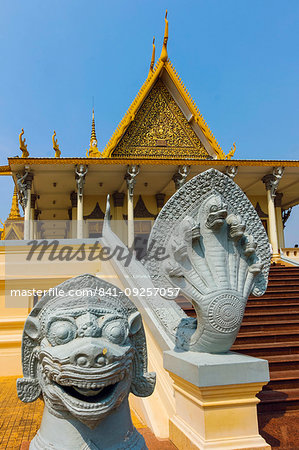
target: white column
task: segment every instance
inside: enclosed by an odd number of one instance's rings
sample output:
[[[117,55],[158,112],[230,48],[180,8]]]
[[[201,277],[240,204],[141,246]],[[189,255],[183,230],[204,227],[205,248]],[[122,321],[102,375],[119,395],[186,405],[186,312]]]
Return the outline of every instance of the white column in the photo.
[[[34,212],[34,218],[33,235],[33,239],[37,239],[39,238],[38,233],[38,227],[37,220],[38,222],[38,217],[41,211],[37,209],[35,209]]]
[[[133,195],[131,196],[128,188],[128,193],[127,197],[128,203],[127,202],[128,222],[128,246],[129,248],[132,247],[134,240],[134,212],[133,199]]]
[[[31,192],[33,176],[32,174],[28,173],[28,174],[25,180],[25,186],[26,184],[25,193],[26,191],[24,202],[25,202],[24,207],[24,240],[30,240],[31,224]]]
[[[139,172],[139,166],[133,165],[127,167],[127,172],[125,177],[127,184],[127,202],[128,224],[128,248],[132,248],[134,241],[134,197],[133,195],[134,191],[134,187],[136,183],[136,177]]]
[[[115,220],[113,222],[115,226],[115,230],[114,230],[118,236],[121,240],[125,240],[126,236],[125,237],[124,229],[125,223],[123,219],[123,209],[124,203],[125,193],[121,192],[115,192],[112,194],[114,206],[114,218]]]
[[[31,203],[30,220],[31,220],[30,227],[30,239],[34,239],[34,226],[35,228],[34,219],[35,203],[37,196],[36,194],[32,194],[31,192]]]
[[[83,194],[85,181],[85,177],[87,173],[88,169],[87,166],[80,165],[78,168],[76,165],[75,175],[76,173],[77,193],[77,239],[83,239]]]
[[[274,200],[276,216],[276,221],[278,236],[278,244],[279,248],[285,248],[284,230],[283,226],[282,217],[281,200],[282,202],[283,193],[276,193],[275,199]]]
[[[273,173],[268,175],[264,176],[262,180],[266,186],[267,196],[268,209],[269,223],[268,221],[269,228],[268,233],[269,231],[269,239],[272,246],[273,254],[272,256],[273,260],[278,260],[280,256],[279,248],[278,243],[278,237],[276,220],[275,205],[274,201],[279,182],[282,176],[283,172],[283,168],[279,167],[273,169]]]
[[[78,191],[77,196],[77,239],[82,239],[83,237],[83,194],[80,196]]]
[[[274,202],[274,198],[272,197],[270,189],[267,189],[267,201],[268,205],[269,227],[269,239],[271,243],[273,252],[273,256],[274,258],[278,256],[279,257],[277,232],[276,219]]]
[[[76,223],[77,215],[77,194],[74,190],[70,195],[72,216],[71,219],[71,238],[76,238],[77,234],[77,221]]]

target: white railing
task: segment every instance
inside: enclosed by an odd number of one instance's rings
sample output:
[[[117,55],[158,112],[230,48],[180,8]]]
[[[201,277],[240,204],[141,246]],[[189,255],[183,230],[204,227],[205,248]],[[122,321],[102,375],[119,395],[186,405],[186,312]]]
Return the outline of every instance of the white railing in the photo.
[[[290,263],[294,265],[299,265],[299,248],[297,247],[293,247],[295,248],[282,248],[281,251],[281,256],[282,260],[283,260]]]

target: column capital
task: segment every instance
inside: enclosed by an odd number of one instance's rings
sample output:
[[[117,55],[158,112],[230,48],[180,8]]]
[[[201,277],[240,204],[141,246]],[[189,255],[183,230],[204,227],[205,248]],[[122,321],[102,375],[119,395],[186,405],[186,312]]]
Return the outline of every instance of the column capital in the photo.
[[[226,166],[225,170],[225,174],[233,180],[236,175],[238,171],[238,166]]]
[[[190,166],[186,165],[180,165],[178,168],[177,172],[174,174],[172,178],[175,184],[176,191],[177,190],[183,186],[186,181],[186,179],[190,172]]]
[[[28,190],[31,190],[32,186],[33,176],[34,175],[27,170],[26,169],[24,173],[20,173],[20,172],[16,174],[17,180],[17,187],[18,189],[20,202],[23,208],[25,209],[27,205],[28,195]]]
[[[165,194],[163,193],[157,193],[155,196],[156,200],[157,208],[162,208],[164,206],[165,198]]]
[[[80,198],[81,197],[83,196],[83,190],[85,182],[85,178],[88,171],[88,166],[85,166],[81,164],[81,165],[75,167],[75,177],[77,185],[77,192]]]
[[[112,194],[114,205],[114,207],[123,207],[124,203],[124,201],[125,193],[121,192],[115,192]]]
[[[136,183],[136,177],[139,173],[140,169],[140,166],[138,165],[128,165],[126,174],[124,178],[126,180],[127,186],[129,193],[130,197],[134,196],[133,195],[134,187]]]
[[[31,189],[32,187],[32,182],[34,177],[32,173],[30,171],[27,176],[25,181],[27,188],[27,189]]]
[[[279,166],[273,168],[272,174],[268,174],[263,177],[262,180],[266,187],[266,191],[270,191],[272,199],[273,198],[274,198],[276,194],[281,177],[282,178],[284,171],[284,167]]]

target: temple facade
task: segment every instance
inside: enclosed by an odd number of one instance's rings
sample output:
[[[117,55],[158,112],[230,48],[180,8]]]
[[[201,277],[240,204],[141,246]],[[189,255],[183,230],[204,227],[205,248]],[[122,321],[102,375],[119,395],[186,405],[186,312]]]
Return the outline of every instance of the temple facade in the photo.
[[[189,180],[208,169],[216,169],[234,181],[246,195],[254,207],[267,233],[271,245],[272,261],[277,265],[299,265],[299,253],[296,248],[285,248],[284,227],[293,207],[299,203],[299,161],[275,160],[242,160],[235,157],[236,145],[225,151],[220,146],[169,59],[167,48],[168,34],[168,22],[166,16],[163,45],[159,59],[155,63],[155,42],[153,48],[148,76],[104,149],[99,148],[96,132],[95,113],[93,109],[89,148],[83,151],[81,157],[64,157],[54,130],[53,137],[53,157],[31,157],[22,130],[19,136],[20,157],[9,157],[7,165],[0,166],[0,175],[12,177],[15,185],[12,197],[10,214],[0,228],[0,283],[0,376],[21,375],[21,341],[25,319],[44,292],[72,277],[85,273],[93,274],[125,290],[128,285],[118,271],[117,266],[90,258],[74,261],[69,252],[82,252],[82,245],[94,245],[102,237],[104,218],[110,218],[111,229],[129,249],[134,249],[139,260],[140,248],[144,250],[153,225],[163,206]],[[217,442],[218,424],[226,419],[228,402],[233,413],[244,403],[243,419],[234,432],[236,446],[227,448],[248,448],[240,445],[238,439],[242,434],[247,439],[248,430],[244,430],[244,423],[251,423],[253,436],[250,448],[269,448],[260,441],[257,432],[256,409],[256,395],[266,381],[241,383],[245,390],[236,401],[233,383],[225,387],[227,399],[223,400],[223,386],[217,386],[193,400],[194,393],[187,382],[179,384],[176,377],[172,380],[163,365],[163,352],[167,347],[150,325],[150,320],[144,315],[150,369],[156,372],[158,383],[154,396],[148,400],[132,399],[132,406],[158,437],[169,437],[169,421],[175,411],[173,385],[178,396],[184,391],[191,403],[182,409],[193,411],[194,404],[204,404],[206,394],[208,409],[213,401],[223,406],[223,417],[211,420],[211,433]],[[44,251],[50,257],[42,263],[38,258],[28,259],[28,244],[34,240],[36,246],[45,243]],[[53,265],[53,244],[62,257]],[[10,287],[20,292],[15,298],[8,294]],[[42,293],[33,292],[33,287]]]
[[[25,142],[23,128],[19,138],[22,157],[8,158],[8,165],[0,167],[2,175],[12,176],[16,187],[13,195],[12,210],[2,230],[2,240],[58,238],[65,239],[95,238],[100,236],[107,195],[111,197],[111,218],[119,222],[119,234],[126,244],[133,246],[134,235],[147,236],[155,219],[163,205],[184,182],[209,168],[216,168],[231,177],[246,194],[254,206],[266,229],[272,246],[274,260],[279,260],[281,251],[285,247],[284,236],[284,226],[293,206],[298,203],[299,173],[299,161],[269,160],[239,160],[234,157],[235,143],[226,154],[221,148],[180,78],[167,54],[168,22],[166,18],[165,33],[161,55],[155,64],[155,45],[153,41],[153,52],[148,76],[105,148],[100,151],[96,135],[94,110],[92,114],[92,128],[89,148],[82,157],[63,157],[54,130],[53,139],[53,158],[32,158]],[[23,206],[24,218],[20,217],[17,198]],[[288,256],[295,256],[288,248]]]

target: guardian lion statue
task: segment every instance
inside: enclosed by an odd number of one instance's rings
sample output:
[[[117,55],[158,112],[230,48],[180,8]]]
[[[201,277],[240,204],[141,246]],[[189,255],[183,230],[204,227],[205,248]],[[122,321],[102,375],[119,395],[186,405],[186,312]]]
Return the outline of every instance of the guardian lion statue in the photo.
[[[50,290],[34,307],[26,321],[23,334],[22,349],[23,378],[17,380],[18,397],[24,402],[32,402],[41,396],[46,404],[40,429],[30,444],[30,450],[53,449],[59,450],[134,449],[146,449],[145,441],[132,424],[128,402],[128,396],[130,392],[137,396],[148,396],[152,394],[155,384],[155,373],[147,373],[147,356],[145,335],[140,314],[132,302],[116,287],[94,276],[87,274],[76,277],[61,284],[53,291],[56,295],[52,295]]]

